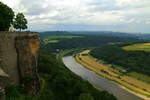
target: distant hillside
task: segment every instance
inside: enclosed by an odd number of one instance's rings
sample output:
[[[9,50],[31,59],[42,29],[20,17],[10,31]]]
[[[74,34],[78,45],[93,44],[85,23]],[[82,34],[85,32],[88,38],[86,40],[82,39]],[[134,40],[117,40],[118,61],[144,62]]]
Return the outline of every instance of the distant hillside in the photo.
[[[107,46],[103,46],[98,48],[93,49],[90,54],[95,57],[99,59],[101,59],[111,64],[118,65],[123,67],[129,71],[129,72],[134,71],[138,72],[139,73],[145,74],[149,76],[150,76],[150,66],[149,68],[150,64],[149,60],[150,58],[150,52],[148,52],[144,51],[144,48],[142,52],[142,50],[137,50],[135,47],[134,49],[136,50],[132,51],[128,50],[125,50],[120,47],[113,45],[105,45]],[[132,49],[131,47],[130,45],[130,49]],[[133,46],[135,46],[134,44]],[[148,51],[148,49],[146,50]]]
[[[38,35],[41,37],[42,43],[50,47],[51,48],[55,49],[53,50],[60,49],[62,50],[67,49],[82,48],[93,47],[100,46],[104,44],[113,43],[124,43],[128,42],[129,43],[136,42],[140,42],[142,41],[143,43],[143,40],[140,40],[134,37],[127,37],[119,36],[104,34],[88,34],[90,33],[82,34],[84,33],[83,31],[81,35],[80,32],[78,34],[74,32],[56,31],[54,32],[43,32]]]
[[[69,33],[78,34],[88,34],[93,35],[91,34],[96,35],[105,35],[114,36],[127,37],[131,37],[143,39],[150,39],[150,34],[146,33],[145,34],[135,33],[131,33],[119,32],[105,31],[78,31],[76,32],[71,32]]]

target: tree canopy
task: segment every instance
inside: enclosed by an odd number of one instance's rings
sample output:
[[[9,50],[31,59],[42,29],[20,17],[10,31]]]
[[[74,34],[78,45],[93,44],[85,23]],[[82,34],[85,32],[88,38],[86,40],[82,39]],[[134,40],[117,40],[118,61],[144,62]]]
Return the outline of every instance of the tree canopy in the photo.
[[[27,29],[27,21],[23,13],[18,13],[15,18],[14,25],[15,28],[20,30],[20,32],[22,28],[23,30],[26,29]]]
[[[11,24],[12,24],[14,16],[14,13],[12,9],[6,5],[1,2],[0,3],[0,31],[7,31],[9,29],[10,25]]]
[[[90,53],[92,56],[98,59],[100,59],[106,61],[107,63],[121,66],[126,69],[130,72],[134,71],[140,73],[145,74],[149,76],[150,76],[150,60],[149,62],[150,56],[150,52],[140,51],[127,51],[122,49],[121,47],[113,45],[114,46],[110,45],[106,45],[98,48],[93,49]]]
[[[91,95],[86,93],[83,93],[79,96],[79,100],[94,100],[94,99]]]

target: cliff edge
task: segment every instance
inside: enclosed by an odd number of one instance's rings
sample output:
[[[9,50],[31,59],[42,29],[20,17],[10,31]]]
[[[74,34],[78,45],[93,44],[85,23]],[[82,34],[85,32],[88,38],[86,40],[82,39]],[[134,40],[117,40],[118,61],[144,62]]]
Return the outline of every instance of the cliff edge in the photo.
[[[37,70],[37,65],[38,51],[40,46],[39,43],[39,39],[36,32],[0,32],[0,98],[4,98],[3,93],[4,95],[4,88],[7,83],[17,85],[21,85],[27,88],[29,94],[34,94],[38,91],[40,87],[38,75]]]

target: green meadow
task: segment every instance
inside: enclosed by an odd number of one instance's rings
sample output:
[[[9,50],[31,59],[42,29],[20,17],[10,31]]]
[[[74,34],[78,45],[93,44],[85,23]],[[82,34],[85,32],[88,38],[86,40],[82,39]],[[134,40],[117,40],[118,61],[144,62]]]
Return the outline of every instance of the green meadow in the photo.
[[[44,38],[44,41],[46,44],[51,43],[58,43],[59,41],[59,39],[65,39],[78,38],[82,37],[83,36],[70,35],[56,35],[52,36],[49,36]]]
[[[131,51],[143,51],[150,52],[150,43],[138,43],[140,44],[135,44],[122,47],[124,50]]]

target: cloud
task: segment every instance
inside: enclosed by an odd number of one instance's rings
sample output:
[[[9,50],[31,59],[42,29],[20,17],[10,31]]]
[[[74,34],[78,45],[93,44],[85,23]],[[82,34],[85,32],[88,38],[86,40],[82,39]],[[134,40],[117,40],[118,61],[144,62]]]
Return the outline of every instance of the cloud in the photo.
[[[74,27],[81,29],[89,29],[91,26],[91,30],[95,30],[102,29],[106,30],[129,31],[128,27],[129,29],[130,27],[130,31],[145,32],[150,32],[150,29],[147,28],[150,27],[150,10],[149,12],[150,6],[150,0],[31,0],[13,0],[13,3],[12,0],[0,0],[8,5],[13,8],[15,12],[23,12],[28,20],[29,24],[29,29],[32,30],[40,30],[38,29],[45,30],[52,29],[56,30],[60,28],[60,27],[65,29],[66,31],[67,29],[70,30],[74,28]],[[78,25],[79,27],[76,26]]]

